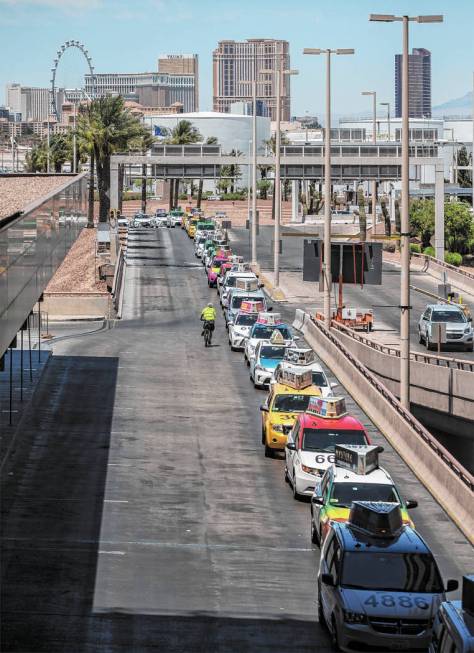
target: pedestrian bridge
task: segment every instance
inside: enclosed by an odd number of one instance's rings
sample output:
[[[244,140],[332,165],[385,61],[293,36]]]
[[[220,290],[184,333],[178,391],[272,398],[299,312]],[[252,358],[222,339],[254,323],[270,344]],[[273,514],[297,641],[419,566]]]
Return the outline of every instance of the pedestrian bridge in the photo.
[[[210,145],[155,145],[150,154],[116,154],[111,157],[111,208],[118,208],[119,178],[119,167],[122,166],[130,178],[139,178],[143,175],[142,166],[147,166],[146,174],[149,178],[170,179],[217,179],[220,175],[222,167],[231,165],[248,166],[252,164],[252,158],[245,154],[233,156],[223,152],[220,146]],[[362,180],[390,181],[401,179],[401,145],[393,142],[370,144],[339,143],[331,145],[332,177],[334,182],[352,182]],[[324,145],[286,145],[281,147],[281,179],[286,180],[324,180]],[[438,147],[432,143],[412,143],[410,147],[410,175],[413,180],[420,180],[421,166],[432,166],[439,170],[443,169],[443,159],[438,156]],[[257,155],[257,166],[271,166],[275,164],[275,156],[271,153]]]

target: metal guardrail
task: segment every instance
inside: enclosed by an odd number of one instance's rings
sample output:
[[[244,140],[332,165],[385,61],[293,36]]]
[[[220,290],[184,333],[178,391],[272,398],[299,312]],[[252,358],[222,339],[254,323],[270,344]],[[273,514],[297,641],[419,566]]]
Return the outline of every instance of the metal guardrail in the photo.
[[[429,265],[430,261],[437,265],[451,271],[455,272],[468,278],[474,280],[474,274],[461,269],[457,267],[440,260],[434,257],[424,254],[413,252],[411,254],[412,257],[419,258],[423,259]]]
[[[331,333],[327,330],[321,322],[310,316],[311,321],[344,355],[347,359],[366,379],[391,405],[394,409],[426,443],[434,452],[466,486],[472,491],[474,491],[474,476],[459,463],[413,416],[410,412],[405,409],[398,400],[363,364],[359,362],[343,344]]]
[[[410,359],[415,361],[446,368],[474,372],[474,363],[469,360],[457,359],[410,351]],[[400,349],[375,342],[342,324],[332,321],[332,327],[345,333],[353,339],[366,345],[379,352],[394,356],[400,358]]]

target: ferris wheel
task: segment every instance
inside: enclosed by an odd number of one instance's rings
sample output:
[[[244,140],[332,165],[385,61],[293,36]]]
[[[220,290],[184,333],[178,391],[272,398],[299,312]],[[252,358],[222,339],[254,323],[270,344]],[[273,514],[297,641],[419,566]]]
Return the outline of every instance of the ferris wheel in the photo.
[[[74,47],[80,50],[86,60],[92,80],[92,95],[94,98],[95,92],[95,85],[94,68],[92,64],[92,60],[87,50],[83,44],[75,40],[69,40],[60,46],[57,52],[57,56],[54,60],[51,70],[52,75],[50,80],[51,86],[51,113],[58,121],[59,119],[56,97],[56,75],[60,59],[66,50]]]

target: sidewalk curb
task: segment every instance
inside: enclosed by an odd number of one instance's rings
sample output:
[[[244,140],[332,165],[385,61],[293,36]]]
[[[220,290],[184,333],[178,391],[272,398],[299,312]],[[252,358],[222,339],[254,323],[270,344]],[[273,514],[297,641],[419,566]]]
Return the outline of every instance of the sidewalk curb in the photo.
[[[250,265],[251,269],[254,273],[258,275],[259,279],[264,285],[264,289],[270,298],[274,301],[279,302],[283,301],[287,301],[287,298],[283,291],[279,288],[276,289],[273,284],[260,270],[259,265]]]

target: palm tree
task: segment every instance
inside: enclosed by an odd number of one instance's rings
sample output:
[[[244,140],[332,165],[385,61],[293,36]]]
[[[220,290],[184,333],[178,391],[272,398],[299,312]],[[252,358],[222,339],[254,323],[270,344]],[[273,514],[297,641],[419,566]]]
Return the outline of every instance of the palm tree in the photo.
[[[35,146],[31,150],[26,156],[26,168],[28,172],[47,172],[47,157],[48,159],[47,146],[46,141],[42,141]]]
[[[276,134],[273,134],[270,139],[264,143],[270,148],[275,156],[276,150]],[[281,189],[275,189],[274,187],[272,198],[272,220],[276,219],[275,218],[275,204],[277,193],[281,193]],[[284,133],[280,133],[280,144],[285,145],[289,144],[289,139]]]
[[[87,228],[94,228],[94,196],[95,160],[93,142],[93,132],[91,122],[92,122],[91,105],[88,105],[80,105],[79,110],[79,114],[77,126],[77,138],[79,146],[83,151],[88,152],[89,156],[89,171],[88,194],[88,217]]]
[[[89,111],[82,114],[79,119],[78,132],[85,134],[94,150],[94,156],[97,175],[99,198],[99,222],[107,222],[110,209],[110,157],[114,152],[124,148],[127,144],[142,136],[145,132],[143,127],[137,118],[132,115],[124,106],[124,101],[121,96],[113,97],[108,96],[92,100]]]
[[[184,145],[200,142],[203,139],[200,133],[189,120],[180,120],[172,130],[165,142],[169,144]],[[178,205],[179,191],[179,179],[174,180],[170,180],[170,204],[171,202],[173,207]]]
[[[131,149],[135,149],[140,150],[143,155],[150,149],[155,140],[151,133],[145,130],[136,140],[129,144]],[[141,211],[146,214],[147,202],[147,164],[142,164],[141,196]]]
[[[196,206],[199,210],[201,207],[202,196],[203,188],[203,180],[202,176],[199,180],[198,187],[198,192]],[[206,138],[205,144],[208,145],[217,145],[218,141],[217,137],[213,136]]]

